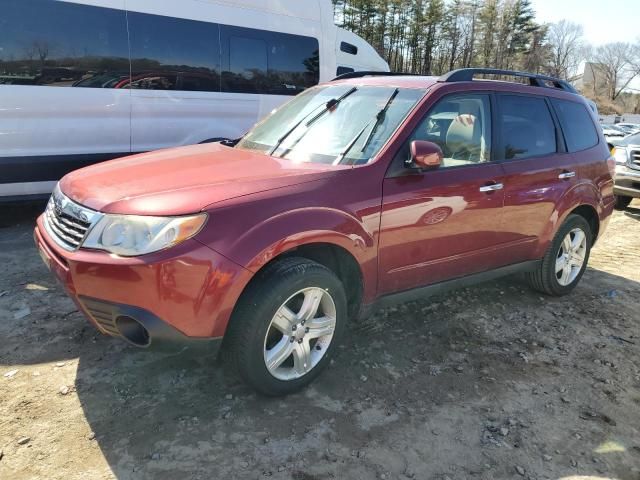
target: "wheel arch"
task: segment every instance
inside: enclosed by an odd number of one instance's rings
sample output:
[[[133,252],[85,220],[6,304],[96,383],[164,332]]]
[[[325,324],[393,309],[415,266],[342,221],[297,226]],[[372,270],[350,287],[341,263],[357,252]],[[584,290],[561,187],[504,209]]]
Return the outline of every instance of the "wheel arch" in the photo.
[[[589,224],[593,235],[592,239],[592,243],[596,243],[595,242],[599,236],[600,229],[600,225],[599,216],[596,208],[589,204],[583,204],[576,207],[568,213],[570,214],[578,215],[584,218]]]
[[[358,314],[365,294],[365,275],[356,256],[345,247],[336,243],[324,241],[318,241],[299,244],[270,257],[267,261],[263,261],[255,272],[252,278],[245,287],[240,297],[251,287],[253,283],[260,280],[262,272],[276,262],[288,258],[295,257],[304,258],[318,263],[326,267],[338,277],[344,286],[347,299],[350,318]]]
[[[598,190],[594,185],[588,182],[582,182],[574,186],[563,195],[559,200],[550,218],[546,229],[542,236],[536,255],[542,257],[559,228],[571,214],[576,214],[581,216],[586,219],[591,227],[594,234],[593,243],[594,243],[601,231],[601,222],[603,218],[604,206]]]

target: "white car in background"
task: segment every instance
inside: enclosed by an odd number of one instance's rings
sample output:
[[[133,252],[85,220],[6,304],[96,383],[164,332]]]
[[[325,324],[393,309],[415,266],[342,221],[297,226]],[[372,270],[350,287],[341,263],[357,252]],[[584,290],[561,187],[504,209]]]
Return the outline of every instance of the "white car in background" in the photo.
[[[615,124],[615,126],[621,129],[622,129],[629,134],[631,134],[640,133],[640,124],[626,123],[617,123],[619,124]]]
[[[627,134],[625,131],[613,125],[607,124],[600,124],[605,138],[608,144],[610,149],[620,140],[622,140]]]

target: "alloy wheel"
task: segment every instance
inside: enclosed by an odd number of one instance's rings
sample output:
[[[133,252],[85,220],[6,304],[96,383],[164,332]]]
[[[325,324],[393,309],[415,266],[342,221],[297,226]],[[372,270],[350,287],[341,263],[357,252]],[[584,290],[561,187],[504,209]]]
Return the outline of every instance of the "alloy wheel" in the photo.
[[[300,290],[288,298],[276,312],[270,323],[265,336],[264,347],[264,359],[267,369],[271,375],[280,380],[291,380],[299,378],[305,375],[315,367],[325,355],[333,338],[336,325],[336,308],[334,300],[326,290],[316,287],[311,287]]]
[[[566,235],[561,244],[557,255],[555,269],[557,281],[562,286],[568,286],[577,278],[584,264],[587,251],[587,237],[584,231],[579,228],[575,228]]]

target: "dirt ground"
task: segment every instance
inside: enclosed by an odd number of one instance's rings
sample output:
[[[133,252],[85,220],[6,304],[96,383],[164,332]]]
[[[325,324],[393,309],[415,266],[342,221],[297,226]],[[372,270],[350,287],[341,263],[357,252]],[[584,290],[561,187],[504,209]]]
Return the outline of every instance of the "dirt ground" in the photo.
[[[572,295],[559,299],[541,297],[516,276],[385,310],[361,323],[330,367],[315,384],[302,393],[278,400],[258,396],[225,371],[211,358],[187,352],[175,355],[144,352],[98,334],[79,314],[41,262],[32,242],[32,225],[42,206],[0,209],[0,479],[262,479],[492,479],[640,479],[640,201],[625,213],[616,212],[605,236],[596,247],[583,282]]]

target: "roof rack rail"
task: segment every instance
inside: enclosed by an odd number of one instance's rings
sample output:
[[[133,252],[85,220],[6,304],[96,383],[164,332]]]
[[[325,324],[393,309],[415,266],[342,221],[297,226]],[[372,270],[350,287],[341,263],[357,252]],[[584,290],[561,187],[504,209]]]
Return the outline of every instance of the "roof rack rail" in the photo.
[[[452,71],[440,77],[438,81],[443,83],[467,81],[472,81],[474,76],[480,74],[503,75],[528,78],[531,86],[550,88],[550,83],[554,87],[572,93],[578,93],[572,85],[566,81],[556,78],[532,73],[516,71],[485,68],[465,68]]]
[[[367,76],[416,76],[416,74],[397,72],[373,71],[355,71],[345,73],[334,78],[332,81],[342,80],[346,79],[361,78]]]

